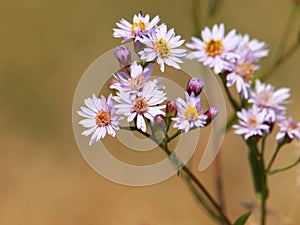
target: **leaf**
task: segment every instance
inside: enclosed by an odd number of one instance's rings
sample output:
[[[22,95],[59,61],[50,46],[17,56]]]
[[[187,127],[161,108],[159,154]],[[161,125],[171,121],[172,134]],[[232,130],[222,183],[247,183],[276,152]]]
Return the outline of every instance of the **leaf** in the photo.
[[[252,212],[248,212],[244,214],[238,218],[234,224],[235,225],[244,225],[249,217],[251,213]]]
[[[211,17],[215,16],[215,15],[220,8],[221,4],[222,4],[223,0],[210,0],[209,3],[208,9],[208,13],[209,17]]]

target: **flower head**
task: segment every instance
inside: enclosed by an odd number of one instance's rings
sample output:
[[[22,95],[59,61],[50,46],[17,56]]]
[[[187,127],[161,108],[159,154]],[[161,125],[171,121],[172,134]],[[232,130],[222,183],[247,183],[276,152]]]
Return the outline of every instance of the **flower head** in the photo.
[[[265,124],[266,120],[266,112],[264,111],[260,111],[260,109],[255,106],[247,110],[243,108],[240,112],[236,112],[239,120],[239,124],[237,125],[233,125],[233,128],[236,128],[235,133],[240,135],[243,134],[245,138],[246,139],[247,139],[252,136],[263,136],[264,133],[268,133],[270,128],[269,125]]]
[[[192,128],[195,127],[204,127],[206,123],[207,116],[203,114],[203,110],[200,105],[200,95],[199,95],[195,97],[193,93],[192,93],[191,97],[186,91],[185,94],[185,100],[181,99],[183,98],[179,98],[176,100],[177,112],[177,117],[171,119],[175,121],[174,127],[184,131],[187,132]]]
[[[123,42],[133,39],[135,42],[138,38],[142,38],[154,31],[155,28],[160,19],[159,16],[154,17],[150,22],[150,17],[147,13],[144,17],[141,11],[138,15],[134,15],[133,18],[133,23],[131,23],[124,19],[121,19],[119,23],[115,24],[120,28],[114,28],[113,31],[113,36],[116,38],[123,38]]]
[[[280,120],[284,118],[285,111],[285,107],[281,105],[284,104],[288,103],[287,100],[290,97],[289,88],[281,88],[277,90],[270,84],[266,84],[261,82],[260,80],[256,80],[256,82],[255,89],[250,92],[250,96],[249,103],[252,103],[260,109],[260,110],[265,111],[267,117],[266,119],[270,122],[274,122]]]
[[[165,114],[161,109],[165,108],[165,105],[158,105],[166,101],[165,93],[158,88],[156,81],[148,81],[145,85],[141,92],[139,92],[135,95],[133,95],[128,92],[121,90],[117,94],[114,98],[119,104],[115,105],[117,109],[116,113],[128,116],[127,121],[129,122],[133,121],[133,119],[137,117],[137,128],[145,132],[146,130],[146,123],[144,117],[152,121],[156,115],[160,114],[165,115]]]
[[[259,69],[259,66],[254,63],[260,60],[260,58],[264,57],[268,55],[268,51],[266,48],[266,44],[255,39],[249,41],[249,35],[240,36],[240,42],[235,51],[238,56],[236,61],[230,64],[230,66],[228,69],[228,75],[226,76],[227,82],[227,86],[231,86],[235,83],[237,91],[241,94],[242,98],[248,99],[249,95],[250,86],[255,70]]]
[[[191,52],[187,57],[190,59],[196,59],[201,62],[206,66],[213,69],[216,74],[220,73],[224,69],[229,69],[231,63],[235,61],[238,55],[234,52],[239,42],[240,38],[236,35],[235,30],[231,30],[225,37],[224,30],[224,24],[214,25],[211,31],[207,26],[201,33],[202,40],[196,37],[192,37],[192,43],[185,44],[187,47],[195,51]]]
[[[92,134],[89,144],[90,145],[98,141],[106,136],[106,133],[114,137],[116,134],[115,130],[119,130],[119,120],[123,118],[116,115],[113,107],[114,103],[113,102],[112,95],[110,94],[107,99],[107,101],[103,95],[99,99],[94,95],[90,98],[85,99],[84,102],[87,107],[81,107],[81,111],[76,111],[79,115],[85,118],[79,122],[83,127],[88,128],[81,134],[87,136]]]
[[[135,60],[130,67],[130,75],[129,75],[125,72],[121,71],[117,72],[114,76],[119,82],[117,82],[111,85],[110,86],[111,89],[116,89],[120,91],[128,91],[136,93],[137,91],[141,91],[144,87],[147,80],[148,80],[152,73],[153,69],[153,65],[151,64],[150,64],[144,68],[140,65],[139,66]]]
[[[167,27],[165,24],[161,24],[156,30],[147,37],[139,40],[147,46],[141,51],[139,53],[142,59],[149,62],[156,60],[159,65],[162,72],[164,72],[165,68],[165,63],[168,65],[173,67],[177,69],[181,69],[178,63],[182,63],[181,58],[185,57],[186,50],[178,47],[184,43],[184,40],[180,40],[182,36],[176,36],[173,28],[167,31]]]
[[[280,131],[279,132],[276,136],[276,139],[279,143],[284,141],[286,138],[288,142],[292,141],[293,139],[297,139],[300,144],[300,123],[295,122],[290,116],[288,119],[282,121],[277,125],[280,127]]]

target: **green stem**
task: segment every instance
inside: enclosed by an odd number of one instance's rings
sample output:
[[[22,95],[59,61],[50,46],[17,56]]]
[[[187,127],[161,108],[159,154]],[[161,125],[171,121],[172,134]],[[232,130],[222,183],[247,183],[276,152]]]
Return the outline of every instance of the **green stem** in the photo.
[[[300,156],[297,161],[290,165],[283,168],[278,169],[270,171],[268,171],[268,175],[273,175],[277,173],[285,171],[292,168],[297,165],[298,165],[300,161]]]
[[[206,197],[211,204],[218,213],[220,216],[223,222],[227,225],[231,225],[231,222],[223,212],[221,207],[219,205],[213,198],[208,191],[192,172],[191,172],[189,168],[187,167],[177,159],[176,160],[171,160],[177,164],[176,165],[176,167],[179,161],[179,163],[182,171],[184,171],[186,175]],[[157,144],[161,149],[165,151],[166,154],[170,157],[174,156],[173,152],[168,149],[168,145],[166,145],[170,142],[170,138],[165,140],[167,141],[160,143],[159,143],[149,134],[140,130],[133,126],[128,127],[124,127],[122,126],[119,128],[126,130],[137,131],[143,135],[149,138]],[[173,139],[179,135],[181,131],[180,132],[176,132],[171,138]]]
[[[283,145],[282,144],[278,144],[274,152],[268,165],[266,171],[268,173],[270,171],[271,167],[273,164],[279,152],[279,151]]]
[[[266,201],[268,197],[268,192],[267,177],[265,171],[264,158],[262,154],[263,150],[262,148],[260,152],[259,151],[257,147],[257,140],[253,139],[250,139],[246,141],[246,142],[249,148],[249,160],[255,189],[257,197],[260,200],[261,224],[259,225],[265,225],[266,217]],[[264,143],[262,143],[262,146],[264,146]]]

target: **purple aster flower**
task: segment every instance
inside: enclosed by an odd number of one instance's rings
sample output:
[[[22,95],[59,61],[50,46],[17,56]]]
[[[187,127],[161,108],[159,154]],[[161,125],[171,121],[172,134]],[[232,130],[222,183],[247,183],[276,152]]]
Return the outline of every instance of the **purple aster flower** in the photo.
[[[79,115],[85,118],[79,122],[83,127],[88,128],[81,134],[87,136],[92,134],[89,144],[89,146],[103,138],[108,134],[114,137],[116,134],[115,130],[119,130],[119,120],[123,118],[115,114],[115,109],[113,108],[114,104],[113,101],[112,96],[113,95],[109,94],[107,101],[102,94],[101,98],[97,98],[95,94],[90,98],[85,99],[84,102],[87,107],[81,107],[81,111],[76,111]]]
[[[203,114],[203,110],[200,105],[200,95],[196,96],[192,93],[191,96],[186,92],[185,93],[185,100],[181,99],[183,98],[178,98],[176,101],[177,113],[177,117],[171,119],[175,121],[174,128],[178,128],[179,130],[183,130],[187,133],[191,128],[196,127],[204,127],[206,123],[207,115]]]
[[[288,142],[292,141],[293,139],[297,139],[300,144],[300,123],[296,122],[290,117],[287,119],[282,121],[277,125],[280,127],[280,131],[279,132],[276,136],[276,140],[280,143],[287,139]]]
[[[150,22],[150,17],[147,13],[144,17],[141,12],[137,15],[134,15],[133,19],[133,23],[131,23],[124,19],[121,19],[119,23],[115,24],[120,28],[114,28],[113,31],[113,36],[116,38],[123,38],[123,42],[133,39],[135,42],[138,38],[142,38],[154,31],[160,19],[159,16],[154,17]]]
[[[156,60],[160,67],[160,69],[163,73],[165,70],[165,63],[170,66],[174,67],[176,69],[181,69],[178,63],[182,63],[181,58],[185,57],[186,49],[179,48],[184,42],[184,40],[180,40],[182,36],[176,36],[173,28],[168,31],[166,24],[162,24],[152,33],[148,36],[138,40],[147,46],[143,50],[139,52],[141,59],[150,62]]]
[[[239,120],[239,124],[237,125],[233,125],[233,128],[236,128],[235,133],[240,135],[244,135],[244,138],[247,139],[252,136],[263,136],[264,133],[268,133],[270,128],[269,125],[265,124],[266,118],[266,112],[264,111],[260,111],[260,109],[255,106],[247,110],[243,108],[240,112],[236,112]]]
[[[238,45],[240,38],[236,34],[235,30],[231,30],[225,37],[224,31],[225,29],[223,24],[218,25],[214,25],[211,31],[207,26],[201,33],[202,40],[196,37],[192,37],[192,42],[185,45],[194,51],[188,54],[187,58],[191,59],[195,59],[200,62],[201,62],[206,66],[213,69],[215,74],[221,73],[223,69],[227,70],[230,69],[230,64],[235,61],[238,56],[235,52],[236,48]]]

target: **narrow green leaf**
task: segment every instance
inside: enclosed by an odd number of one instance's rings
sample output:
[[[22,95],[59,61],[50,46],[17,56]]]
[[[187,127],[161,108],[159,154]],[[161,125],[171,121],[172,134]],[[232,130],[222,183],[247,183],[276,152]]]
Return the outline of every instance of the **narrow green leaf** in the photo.
[[[251,213],[252,212],[248,212],[244,214],[238,218],[234,224],[235,225],[244,225],[249,217]]]
[[[208,9],[208,13],[209,17],[211,17],[215,16],[217,12],[220,8],[221,4],[222,4],[223,0],[210,0],[209,3]]]

